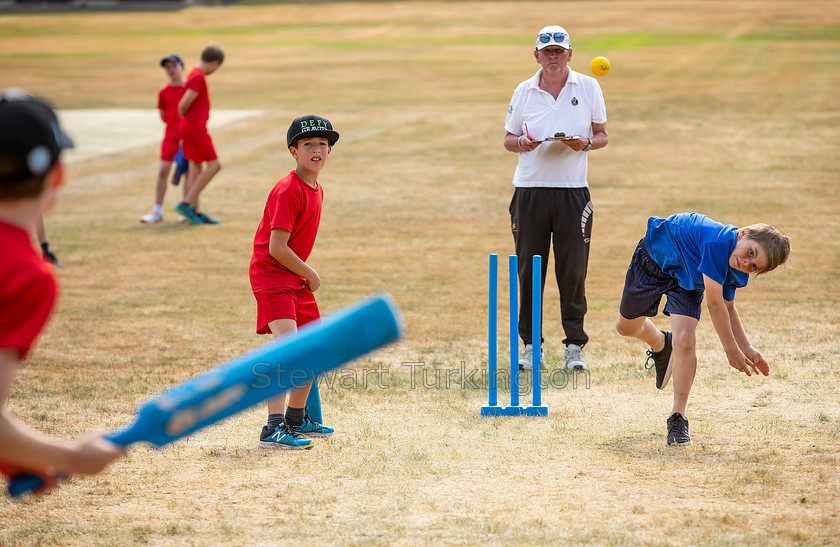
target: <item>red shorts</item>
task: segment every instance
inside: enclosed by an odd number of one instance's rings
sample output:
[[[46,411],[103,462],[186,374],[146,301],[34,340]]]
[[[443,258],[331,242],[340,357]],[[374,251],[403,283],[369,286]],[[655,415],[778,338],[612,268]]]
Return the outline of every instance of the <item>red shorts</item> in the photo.
[[[210,136],[205,126],[201,126],[181,124],[181,134],[183,145],[184,154],[187,159],[195,163],[202,163],[218,159],[217,155]]]
[[[180,138],[177,136],[173,136],[165,135],[161,145],[161,155],[160,157],[162,161],[170,162],[174,161],[174,157],[180,147]]]
[[[298,327],[320,318],[320,313],[313,293],[305,288],[299,289],[287,287],[266,290],[254,293],[257,303],[257,334],[271,334],[268,324],[272,321],[279,319],[294,319]]]

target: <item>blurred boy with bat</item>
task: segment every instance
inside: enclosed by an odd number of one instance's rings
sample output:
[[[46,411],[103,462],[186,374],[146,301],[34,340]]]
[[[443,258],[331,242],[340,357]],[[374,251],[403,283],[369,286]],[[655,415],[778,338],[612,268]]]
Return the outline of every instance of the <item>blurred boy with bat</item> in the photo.
[[[121,449],[99,436],[89,436],[71,443],[43,436],[25,427],[9,416],[4,407],[15,375],[49,318],[58,293],[58,286],[51,267],[34,248],[33,239],[42,214],[51,209],[64,182],[65,173],[60,158],[61,150],[73,147],[72,141],[64,134],[52,109],[47,103],[20,90],[9,89],[0,96],[0,239],[3,243],[3,259],[0,263],[0,463],[0,472],[11,475],[25,470],[42,476],[44,484],[40,492],[50,487],[57,472],[90,474],[98,472],[123,453]]]

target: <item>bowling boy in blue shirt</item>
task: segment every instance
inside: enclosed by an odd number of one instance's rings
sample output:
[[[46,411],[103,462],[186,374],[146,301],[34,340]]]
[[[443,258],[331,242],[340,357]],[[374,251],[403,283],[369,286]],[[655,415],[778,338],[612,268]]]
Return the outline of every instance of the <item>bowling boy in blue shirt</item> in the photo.
[[[649,217],[646,236],[638,244],[627,272],[616,328],[620,335],[639,339],[649,344],[648,359],[656,369],[656,388],[663,389],[673,374],[674,382],[674,404],[667,422],[667,445],[691,445],[689,426],[685,414],[688,397],[696,373],[695,332],[700,318],[704,293],[713,325],[732,367],[750,376],[752,372],[769,375],[769,364],[749,342],[734,303],[735,290],[748,284],[749,274],[763,275],[786,262],[790,253],[790,239],[768,224],[756,224],[740,228],[719,223],[699,213],[679,213],[666,218]],[[657,315],[662,295],[668,296],[663,312],[671,317],[671,331],[660,331],[649,318]]]

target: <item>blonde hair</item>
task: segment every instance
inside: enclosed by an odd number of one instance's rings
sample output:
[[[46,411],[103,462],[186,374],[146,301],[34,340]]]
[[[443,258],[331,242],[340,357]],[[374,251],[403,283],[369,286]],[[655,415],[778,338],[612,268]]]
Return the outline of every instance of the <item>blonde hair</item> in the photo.
[[[771,226],[763,223],[759,223],[741,227],[745,232],[743,237],[754,241],[760,245],[764,250],[767,256],[768,262],[766,267],[756,272],[757,276],[771,271],[783,264],[788,260],[791,251],[790,238]]]

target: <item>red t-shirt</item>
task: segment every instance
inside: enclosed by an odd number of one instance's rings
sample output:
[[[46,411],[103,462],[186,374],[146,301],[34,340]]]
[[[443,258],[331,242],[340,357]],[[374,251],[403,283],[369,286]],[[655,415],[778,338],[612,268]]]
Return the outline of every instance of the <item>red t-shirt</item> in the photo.
[[[314,189],[305,182],[292,170],[288,175],[278,182],[268,196],[263,216],[254,238],[254,247],[249,272],[252,289],[256,293],[267,289],[292,286],[300,288],[305,282],[304,278],[283,267],[269,252],[269,243],[272,229],[283,229],[290,232],[288,246],[302,261],[306,261],[310,255],[316,238],[320,220],[323,198],[323,191],[320,183]]]
[[[160,89],[158,96],[158,104],[157,108],[163,112],[163,120],[166,125],[165,137],[179,137],[180,133],[179,129],[180,117],[178,113],[178,105],[186,89],[184,86],[177,86],[169,84]]]
[[[185,84],[185,89],[194,91],[198,94],[183,118],[186,123],[205,126],[209,118],[210,108],[210,100],[205,75],[198,67],[194,67],[187,77]]]
[[[3,257],[0,261],[0,348],[17,350],[22,360],[31,349],[35,341],[47,322],[57,297],[58,286],[51,267],[33,247],[29,234],[23,228],[0,221],[0,241],[3,241]]]

